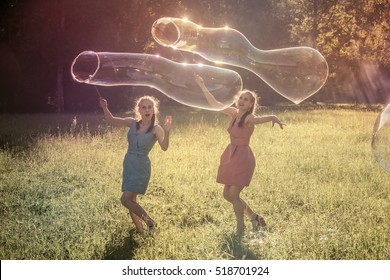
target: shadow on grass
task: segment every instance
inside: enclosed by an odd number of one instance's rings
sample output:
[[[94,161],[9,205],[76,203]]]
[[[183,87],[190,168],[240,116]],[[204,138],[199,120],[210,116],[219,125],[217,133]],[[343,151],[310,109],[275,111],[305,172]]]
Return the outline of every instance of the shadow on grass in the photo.
[[[105,252],[103,256],[103,260],[132,260],[134,257],[136,249],[139,248],[139,244],[136,240],[136,236],[134,236],[138,234],[134,228],[129,231],[129,235],[124,238],[123,242],[117,243],[116,241],[115,245],[113,242],[106,245]]]
[[[229,234],[224,234],[221,243],[221,247],[222,251],[228,255],[232,256],[231,259],[238,260],[255,260],[260,259],[258,255],[252,250],[249,248],[245,241],[245,237],[241,237],[239,236],[235,233],[231,233]]]
[[[18,134],[19,135],[15,135],[5,134],[0,132],[0,150],[7,151],[14,155],[22,153],[28,153],[31,149],[32,147],[36,145],[37,141],[37,137],[33,135],[27,135],[29,136]]]

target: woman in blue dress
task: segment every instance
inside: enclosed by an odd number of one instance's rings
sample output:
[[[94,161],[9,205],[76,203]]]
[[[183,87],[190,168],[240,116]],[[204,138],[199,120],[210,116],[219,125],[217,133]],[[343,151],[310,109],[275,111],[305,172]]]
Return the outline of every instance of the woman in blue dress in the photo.
[[[143,222],[145,222],[149,232],[152,232],[155,227],[155,223],[143,207],[138,204],[137,197],[140,193],[145,195],[149,181],[151,172],[151,163],[148,154],[157,141],[163,151],[167,151],[169,144],[169,132],[172,126],[172,116],[166,116],[163,126],[157,125],[157,120],[159,105],[159,101],[155,98],[151,96],[145,96],[138,99],[134,109],[137,118],[128,117],[122,118],[113,116],[108,107],[107,100],[100,98],[100,104],[104,112],[105,118],[112,125],[129,127],[128,136],[128,149],[123,162],[123,168],[122,191],[121,202],[123,206],[127,208],[138,232],[144,233]]]

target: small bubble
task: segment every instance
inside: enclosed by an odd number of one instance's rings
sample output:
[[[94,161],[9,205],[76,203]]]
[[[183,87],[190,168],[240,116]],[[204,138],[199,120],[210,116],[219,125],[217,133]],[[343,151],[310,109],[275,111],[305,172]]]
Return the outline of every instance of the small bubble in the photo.
[[[377,162],[386,172],[390,173],[390,102],[377,118],[374,128],[373,133],[371,145],[374,156]]]

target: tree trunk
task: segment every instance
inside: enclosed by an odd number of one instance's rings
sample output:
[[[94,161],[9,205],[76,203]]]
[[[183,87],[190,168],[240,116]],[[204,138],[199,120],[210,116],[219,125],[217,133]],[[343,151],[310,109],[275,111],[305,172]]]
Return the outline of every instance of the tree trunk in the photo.
[[[56,2],[59,16],[58,18],[57,31],[58,40],[57,41],[57,51],[58,49],[57,57],[57,86],[56,91],[57,113],[64,113],[64,90],[63,75],[64,65],[63,61],[64,49],[64,25],[65,19],[64,8],[64,4],[63,0],[59,0]]]
[[[63,64],[61,63],[59,63],[57,70],[57,87],[56,91],[57,109],[57,113],[63,113],[64,111],[64,103],[63,76]]]

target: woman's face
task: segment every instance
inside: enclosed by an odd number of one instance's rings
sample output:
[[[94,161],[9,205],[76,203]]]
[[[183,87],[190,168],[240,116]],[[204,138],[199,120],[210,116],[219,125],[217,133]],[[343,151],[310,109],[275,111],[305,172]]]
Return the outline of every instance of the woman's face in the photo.
[[[148,100],[143,100],[139,103],[139,107],[138,109],[139,113],[141,116],[142,120],[149,121],[150,121],[154,113],[154,104],[152,101]]]
[[[248,111],[251,106],[253,105],[253,101],[252,100],[253,98],[251,94],[247,92],[243,92],[239,97],[237,101],[237,108],[240,110],[244,111]]]

